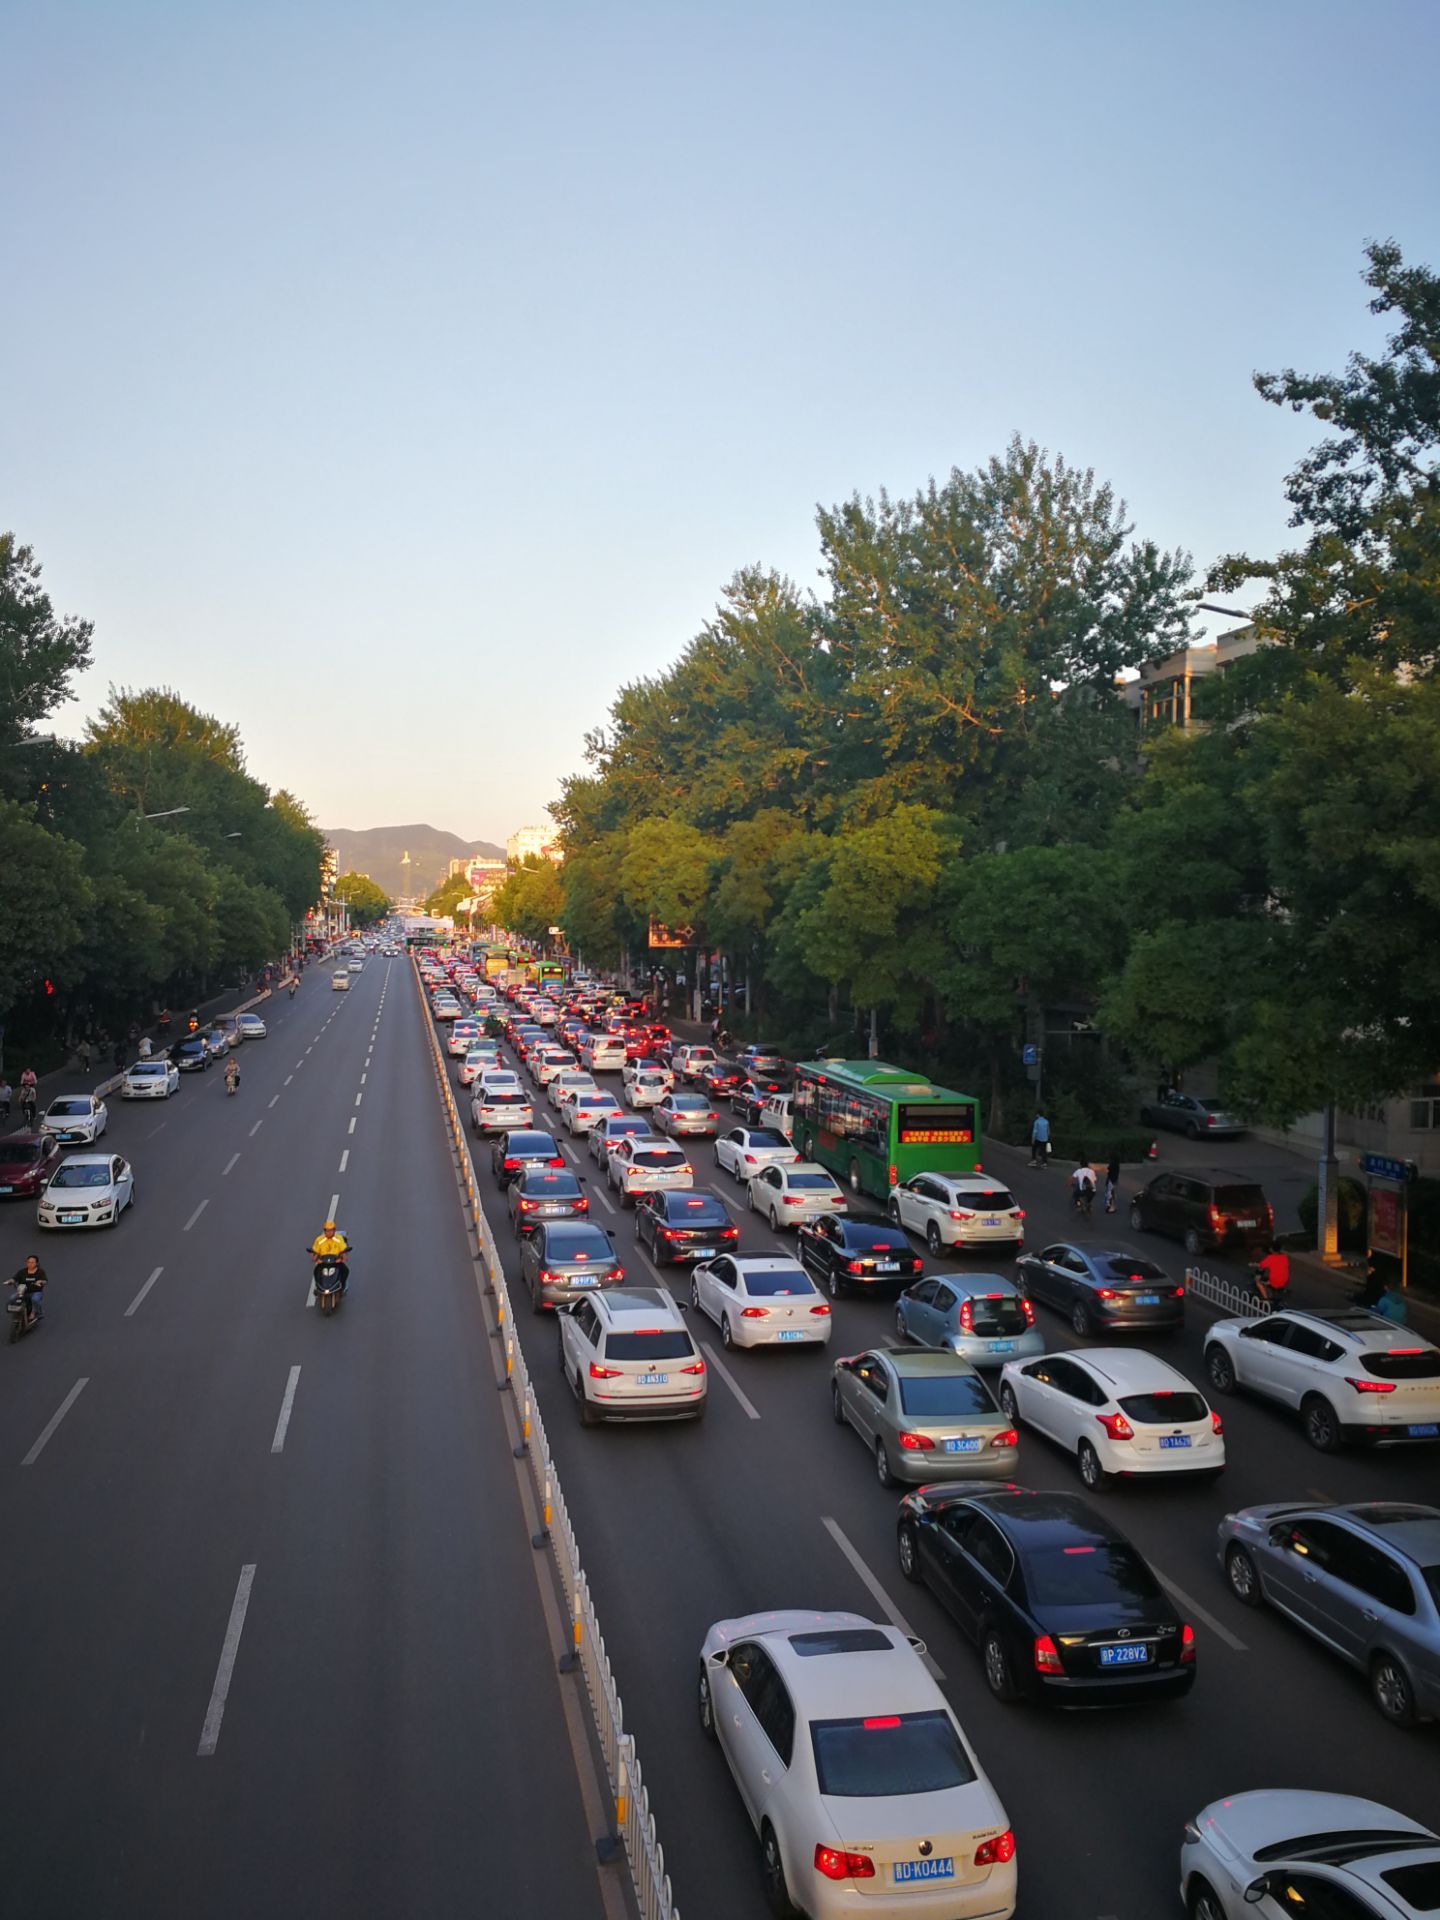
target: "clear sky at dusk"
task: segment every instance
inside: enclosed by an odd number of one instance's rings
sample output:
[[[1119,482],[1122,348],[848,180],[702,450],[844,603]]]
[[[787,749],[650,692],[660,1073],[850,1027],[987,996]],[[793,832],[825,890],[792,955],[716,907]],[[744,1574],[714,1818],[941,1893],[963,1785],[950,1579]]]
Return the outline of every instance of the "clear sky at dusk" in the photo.
[[[1283,541],[1282,476],[1315,430],[1253,395],[1254,368],[1328,369],[1380,334],[1359,279],[1365,239],[1395,237],[1409,258],[1440,266],[1440,6],[1432,0],[1043,4],[1025,0],[565,6],[250,0],[239,4],[11,0],[0,9],[7,256],[0,446],[0,522],[36,548],[58,608],[96,621],[95,666],[58,724],[72,732],[115,683],[162,683],[240,726],[257,776],[298,790],[326,826],[421,821],[494,840],[542,813],[620,684],[672,659],[738,567],[754,560],[814,579],[814,505],[979,464],[1018,430],[1114,482],[1142,533],[1196,556]]]

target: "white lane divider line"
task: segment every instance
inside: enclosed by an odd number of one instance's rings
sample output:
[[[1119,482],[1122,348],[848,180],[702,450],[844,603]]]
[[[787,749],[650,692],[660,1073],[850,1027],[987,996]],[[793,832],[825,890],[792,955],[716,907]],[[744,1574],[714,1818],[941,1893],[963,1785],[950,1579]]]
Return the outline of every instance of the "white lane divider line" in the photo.
[[[354,1134],[356,1126],[356,1119],[353,1115],[349,1121],[347,1130],[350,1135]]]
[[[169,1123],[163,1120],[157,1126],[149,1130],[146,1136],[148,1138],[152,1138]]]
[[[363,1070],[360,1079],[360,1084],[363,1086],[366,1082],[368,1075]]]
[[[330,1205],[327,1217],[332,1219],[336,1217],[338,1211],[340,1196],[338,1191],[331,1195]]]
[[[346,1170],[348,1162],[350,1150],[348,1148],[342,1151],[338,1170],[340,1174],[344,1174]]]
[[[293,1073],[289,1075],[288,1074],[284,1083],[285,1087],[286,1086],[290,1085],[293,1079]],[[297,1065],[299,1064],[298,1062]]]
[[[200,1202],[181,1231],[188,1232],[193,1228],[208,1204],[208,1197]]]
[[[124,1317],[132,1317],[164,1270],[163,1266],[157,1266],[146,1281],[125,1311]]]
[[[595,1196],[606,1209],[613,1214],[617,1211],[613,1203],[603,1191],[598,1191]]]
[[[222,1648],[209,1704],[197,1749],[197,1757],[208,1757],[215,1753],[256,1571],[256,1563],[242,1566]]]
[[[256,1120],[249,1131],[249,1137],[253,1138],[265,1121],[263,1116]]]
[[[241,1154],[237,1151],[231,1157],[222,1172],[222,1177],[227,1176],[237,1162]]]
[[[280,1097],[279,1093],[278,1093],[272,1097],[268,1104],[271,1110],[277,1104]]]
[[[316,1292],[313,1277],[305,1305],[308,1308],[313,1308],[316,1301]]]
[[[272,1456],[282,1452],[301,1372],[301,1366],[297,1364],[290,1368],[271,1448]]]
[[[29,1467],[34,1464],[63,1419],[88,1383],[88,1377],[80,1377],[71,1389],[22,1461],[22,1465]]]
[[[731,1391],[748,1417],[756,1421],[761,1420],[761,1414],[741,1388],[731,1372],[720,1359],[713,1347],[706,1342],[698,1342],[708,1364]]]
[[[355,1101],[355,1104],[358,1108],[361,1104],[363,1099],[363,1093],[357,1093]]]
[[[1234,1652],[1243,1653],[1247,1651],[1247,1646],[1215,1617],[1151,1563],[1152,1569],[1160,1583],[1184,1608]]]
[[[579,1163],[576,1151],[569,1141],[561,1141],[561,1146],[564,1153],[568,1155],[570,1159],[578,1165]]]
[[[889,1621],[902,1634],[918,1638],[903,1614],[894,1604],[885,1588],[873,1573],[838,1523],[832,1517],[822,1516],[821,1522]],[[928,1651],[924,1656],[925,1663],[934,1678],[943,1682],[944,1672]]]

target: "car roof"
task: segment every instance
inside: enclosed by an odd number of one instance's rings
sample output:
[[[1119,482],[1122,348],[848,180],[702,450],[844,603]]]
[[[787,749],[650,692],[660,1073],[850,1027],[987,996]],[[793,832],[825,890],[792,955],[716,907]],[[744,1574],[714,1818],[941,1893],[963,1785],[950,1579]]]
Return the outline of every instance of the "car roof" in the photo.
[[[1078,1361],[1088,1367],[1100,1378],[1120,1391],[1143,1391],[1156,1387],[1196,1391],[1186,1377],[1167,1361],[1143,1349],[1112,1347],[1088,1347],[1065,1351],[1063,1357]]]
[[[645,1324],[659,1319],[667,1328],[683,1326],[684,1322],[672,1295],[665,1289],[623,1286],[608,1289],[592,1296],[592,1304],[601,1309],[605,1317],[616,1323],[628,1321]]]
[[[1398,1346],[1431,1351],[1435,1345],[1413,1330],[1359,1307],[1313,1308],[1287,1308],[1282,1309],[1284,1318],[1314,1325],[1326,1333],[1359,1349],[1380,1346],[1394,1348]]]
[[[776,1170],[786,1177],[801,1174],[815,1173],[824,1174],[838,1186],[839,1182],[835,1181],[835,1177],[829,1170],[819,1163],[803,1159],[796,1162],[780,1166]]]
[[[1094,1544],[1129,1544],[1124,1535],[1077,1494],[1031,1490],[1018,1484],[976,1480],[947,1482],[918,1489],[931,1509],[963,1499],[984,1510],[1018,1547],[1042,1548],[1085,1541]]]
[[[760,1641],[783,1675],[795,1707],[809,1719],[864,1717],[870,1715],[944,1710],[944,1699],[913,1645],[899,1629],[852,1613],[778,1613],[747,1616],[717,1625],[729,1629],[728,1642]],[[814,1647],[828,1638],[834,1651],[804,1650],[807,1638]]]
[[[961,1271],[943,1271],[930,1274],[924,1277],[950,1287],[960,1294],[970,1296],[980,1296],[997,1293],[1020,1297],[1020,1289],[1012,1277],[996,1273],[965,1270]]]
[[[1440,1508],[1398,1501],[1372,1501],[1315,1509],[1346,1515],[1376,1538],[1420,1564],[1428,1567],[1440,1564]]]
[[[743,1253],[729,1253],[723,1256],[731,1260],[738,1269],[744,1272],[794,1271],[802,1267],[798,1257],[760,1255]]]
[[[114,1156],[110,1149],[87,1153],[70,1153],[61,1164],[67,1168],[79,1166],[108,1166]]]
[[[879,1355],[888,1362],[899,1377],[910,1378],[969,1376],[977,1372],[970,1361],[948,1350],[930,1349],[874,1347],[868,1350]]]

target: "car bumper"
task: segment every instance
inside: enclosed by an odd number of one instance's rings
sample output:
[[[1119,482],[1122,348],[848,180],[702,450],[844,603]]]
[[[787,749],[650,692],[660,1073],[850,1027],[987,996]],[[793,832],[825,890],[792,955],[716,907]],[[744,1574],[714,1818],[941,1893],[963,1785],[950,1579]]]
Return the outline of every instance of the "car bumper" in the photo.
[[[165,1098],[169,1091],[168,1084],[162,1081],[154,1084],[138,1087],[127,1086],[122,1089],[121,1096],[124,1100]]]
[[[1018,1251],[1024,1248],[1024,1226],[1007,1224],[999,1228],[979,1227],[962,1223],[951,1223],[956,1229],[954,1235],[948,1239],[948,1244],[963,1248],[986,1246],[1012,1246]]]
[[[981,1479],[1012,1480],[1019,1468],[1019,1448],[986,1449],[979,1454],[944,1454],[939,1451],[912,1453],[887,1444],[887,1451],[894,1477],[908,1485],[936,1484],[952,1480]]]
[[[58,1211],[41,1209],[37,1216],[37,1225],[44,1230],[75,1231],[83,1228],[110,1224],[115,1217],[114,1206],[108,1206],[102,1210],[90,1213],[80,1220],[63,1219]]]
[[[923,1265],[917,1262],[914,1267],[891,1273],[865,1270],[857,1275],[842,1268],[835,1270],[835,1279],[845,1290],[854,1292],[891,1290],[908,1287],[920,1279],[923,1272]]]
[[[788,1873],[792,1885],[813,1920],[915,1920],[1007,1920],[1015,1911],[1017,1876],[1014,1860],[993,1868],[980,1879],[967,1885],[963,1880],[915,1886],[887,1886],[880,1877],[860,1883],[834,1883],[821,1876],[806,1862],[802,1874]]]
[[[760,1325],[759,1331],[751,1331],[758,1323],[741,1321],[738,1328],[732,1320],[732,1344],[740,1348],[822,1346],[829,1344],[834,1324],[829,1316],[815,1318],[811,1327],[803,1327],[794,1324],[767,1329]]]
[[[1184,1303],[1180,1302],[1151,1309],[1132,1310],[1122,1314],[1107,1311],[1104,1302],[1091,1304],[1091,1312],[1095,1321],[1104,1331],[1113,1333],[1165,1331],[1183,1329],[1185,1322]]]
[[[1182,1668],[1173,1667],[1073,1679],[1028,1674],[1025,1683],[1031,1697],[1044,1703],[1064,1707],[1082,1707],[1133,1704],[1148,1698],[1168,1699],[1184,1697],[1194,1685],[1197,1667],[1192,1663]]]
[[[1440,1426],[1440,1419],[1426,1420],[1423,1415],[1403,1423],[1342,1422],[1342,1437],[1351,1445],[1370,1448],[1416,1446],[1435,1446],[1440,1439],[1437,1433],[1412,1433],[1407,1430],[1410,1426]]]
[[[706,1393],[703,1387],[685,1396],[642,1397],[609,1398],[593,1395],[588,1396],[592,1411],[605,1421],[655,1422],[694,1419],[703,1413],[706,1401]]]
[[[997,1340],[989,1337],[963,1338],[947,1342],[940,1350],[949,1349],[978,1368],[1001,1367],[1008,1362],[1028,1359],[1049,1351],[1046,1340],[1039,1328],[1030,1328],[1025,1333],[1000,1342],[1002,1350],[995,1351]]]
[[[539,1295],[542,1305],[554,1308],[570,1305],[620,1283],[617,1274],[608,1274],[597,1280],[593,1279],[586,1284],[563,1280],[547,1283],[540,1288]]]

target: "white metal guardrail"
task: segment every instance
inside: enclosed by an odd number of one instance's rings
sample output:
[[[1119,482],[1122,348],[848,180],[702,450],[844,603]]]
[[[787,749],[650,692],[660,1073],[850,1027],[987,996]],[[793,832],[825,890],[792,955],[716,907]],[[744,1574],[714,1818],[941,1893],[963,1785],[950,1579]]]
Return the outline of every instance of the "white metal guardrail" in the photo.
[[[1271,1304],[1262,1300],[1250,1289],[1194,1266],[1185,1268],[1184,1278],[1187,1289],[1228,1315],[1251,1319],[1266,1317],[1273,1309]]]
[[[571,1645],[561,1664],[562,1671],[582,1673],[607,1772],[613,1808],[613,1830],[596,1844],[603,1860],[622,1847],[634,1884],[641,1920],[679,1920],[632,1736],[625,1732],[623,1707],[605,1646],[524,1357],[513,1331],[513,1310],[501,1262],[484,1215],[462,1114],[457,1104],[417,969],[411,962],[448,1125],[463,1174],[467,1209],[487,1276],[485,1299],[494,1301],[491,1337],[503,1342],[504,1370],[502,1389],[513,1392],[520,1410],[521,1442],[516,1451],[527,1459],[541,1516],[541,1530],[531,1538],[536,1550],[552,1550],[570,1613]]]

